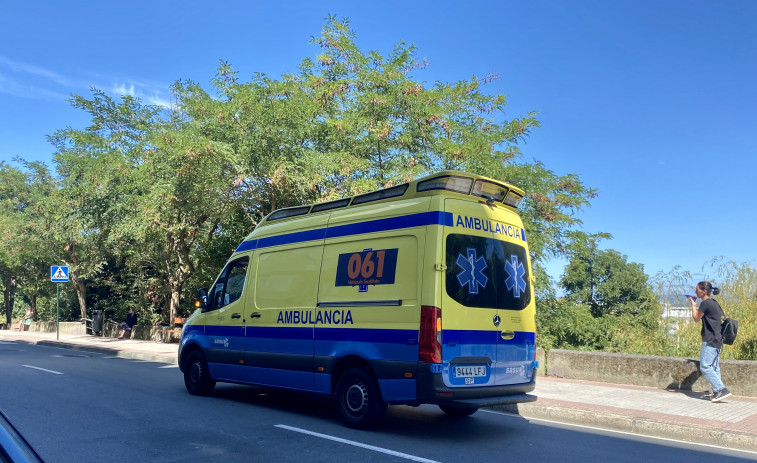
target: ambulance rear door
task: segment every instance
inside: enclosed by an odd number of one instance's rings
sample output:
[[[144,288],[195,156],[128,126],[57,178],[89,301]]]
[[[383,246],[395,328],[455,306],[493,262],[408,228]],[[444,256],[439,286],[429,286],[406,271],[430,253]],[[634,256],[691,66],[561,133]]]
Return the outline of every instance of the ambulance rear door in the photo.
[[[498,206],[488,204],[484,201],[475,201],[447,198],[445,202],[445,211],[452,214],[452,227],[445,227],[443,242],[445,265],[445,276],[442,283],[442,343],[443,381],[449,387],[474,387],[522,383],[528,381],[523,374],[529,374],[529,343],[533,344],[533,333],[524,333],[521,310],[529,305],[531,297],[530,279],[526,248],[516,242],[516,236],[525,236],[521,229],[505,222],[510,214]]]

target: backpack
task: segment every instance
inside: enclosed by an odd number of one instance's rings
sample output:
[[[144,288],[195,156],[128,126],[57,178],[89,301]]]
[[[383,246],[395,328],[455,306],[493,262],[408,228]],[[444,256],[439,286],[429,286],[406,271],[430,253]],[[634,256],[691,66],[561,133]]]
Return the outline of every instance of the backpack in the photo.
[[[724,344],[732,345],[736,338],[738,330],[738,324],[737,320],[726,317],[723,321],[721,325],[721,331],[722,339]]]
[[[721,307],[721,312],[724,318],[721,324],[721,333],[722,339],[724,344],[731,345],[733,344],[736,338],[738,330],[738,324],[737,320],[727,317]]]

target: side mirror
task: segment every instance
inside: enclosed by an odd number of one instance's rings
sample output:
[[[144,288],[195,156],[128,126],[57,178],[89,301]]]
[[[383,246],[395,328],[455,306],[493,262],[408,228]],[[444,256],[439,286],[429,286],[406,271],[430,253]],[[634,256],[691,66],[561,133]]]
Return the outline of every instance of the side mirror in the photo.
[[[202,288],[198,290],[197,299],[194,304],[196,308],[200,308],[203,312],[207,310],[208,306],[207,302],[208,300],[208,294],[206,288]]]

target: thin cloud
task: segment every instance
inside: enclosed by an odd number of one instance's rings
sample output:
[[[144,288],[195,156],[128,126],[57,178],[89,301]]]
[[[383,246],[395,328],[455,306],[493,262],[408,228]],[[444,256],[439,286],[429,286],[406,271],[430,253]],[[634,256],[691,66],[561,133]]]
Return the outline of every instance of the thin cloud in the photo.
[[[15,73],[28,74],[45,78],[64,86],[72,86],[71,82],[65,77],[52,71],[36,66],[18,62],[11,60],[4,56],[0,56],[0,64],[8,68]]]
[[[6,75],[0,74],[0,93],[3,93],[18,97],[32,99],[52,100],[65,101],[71,96],[67,93],[44,88],[25,82],[23,83]]]
[[[68,77],[49,69],[31,64],[18,62],[0,55],[0,92],[19,97],[32,99],[65,100],[69,99],[71,93],[87,95],[91,87],[107,89],[116,96],[130,95],[150,104],[161,106],[166,108],[171,107],[168,95],[167,85],[149,84],[136,80],[120,77],[107,77],[93,72],[88,76]],[[125,82],[127,83],[106,84],[105,82]]]
[[[111,87],[111,93],[119,95],[128,95],[139,99],[150,104],[168,108],[171,106],[170,102],[164,97],[160,91],[150,86],[138,83],[127,83],[129,84],[120,83]]]

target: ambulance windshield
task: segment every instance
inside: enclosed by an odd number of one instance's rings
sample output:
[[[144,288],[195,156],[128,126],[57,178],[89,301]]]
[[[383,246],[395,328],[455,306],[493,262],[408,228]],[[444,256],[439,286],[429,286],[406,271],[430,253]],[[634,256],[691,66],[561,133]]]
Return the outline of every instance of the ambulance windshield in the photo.
[[[446,243],[446,292],[452,298],[465,306],[496,309],[523,310],[530,302],[531,296],[529,271],[525,247],[505,241],[475,236],[459,234],[449,234]]]

